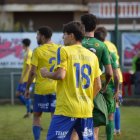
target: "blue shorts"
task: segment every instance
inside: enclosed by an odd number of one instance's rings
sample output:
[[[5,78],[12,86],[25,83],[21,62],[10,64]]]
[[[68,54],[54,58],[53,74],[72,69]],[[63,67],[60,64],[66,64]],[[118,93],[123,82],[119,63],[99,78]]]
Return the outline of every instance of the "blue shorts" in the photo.
[[[22,93],[25,93],[27,82],[25,82],[21,84],[20,82],[18,85],[16,91],[18,91]],[[32,83],[29,89],[30,93],[31,92],[33,91],[34,83]]]
[[[73,129],[75,129],[78,134],[80,140],[94,140],[93,131],[93,118],[73,118],[60,115],[54,115],[52,118],[52,119],[48,132],[46,140],[70,140],[70,139]]]
[[[55,111],[56,101],[56,95],[55,94],[51,94],[43,95],[34,94],[34,102],[33,111],[36,112],[54,112]]]

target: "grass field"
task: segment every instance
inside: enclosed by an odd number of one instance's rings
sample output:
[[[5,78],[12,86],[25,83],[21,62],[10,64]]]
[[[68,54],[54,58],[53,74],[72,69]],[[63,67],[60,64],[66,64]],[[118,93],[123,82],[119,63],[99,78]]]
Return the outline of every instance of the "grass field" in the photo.
[[[24,106],[18,105],[19,106],[4,105],[2,106],[1,104],[0,109],[0,140],[33,140],[32,129],[32,117],[28,119],[24,119],[22,118],[25,112],[25,110]],[[140,108],[138,107],[122,107],[121,110],[121,126],[122,132],[121,136],[115,136],[114,140],[140,140]],[[45,112],[42,117],[42,125],[44,129],[41,134],[41,140],[45,140],[48,128],[50,121],[50,114],[46,114]],[[102,127],[100,133],[100,135],[99,140],[105,140],[105,134],[104,127]]]

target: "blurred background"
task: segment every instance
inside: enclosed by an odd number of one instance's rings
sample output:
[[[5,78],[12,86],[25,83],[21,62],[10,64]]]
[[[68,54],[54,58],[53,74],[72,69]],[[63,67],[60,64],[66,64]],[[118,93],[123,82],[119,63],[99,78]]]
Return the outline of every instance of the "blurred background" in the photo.
[[[9,103],[14,104],[16,100],[15,97],[15,90],[21,73],[22,61],[22,47],[21,40],[24,38],[30,38],[32,42],[30,47],[33,49],[37,47],[36,38],[36,31],[40,26],[45,25],[51,26],[54,32],[52,40],[57,43],[61,44],[63,43],[62,36],[62,30],[63,24],[73,20],[79,20],[81,15],[85,13],[91,13],[97,16],[98,20],[99,26],[103,26],[107,28],[108,32],[108,37],[107,39],[115,43],[117,47],[120,56],[120,60],[121,68],[123,72],[124,80],[124,86],[123,95],[126,100],[125,104],[140,104],[139,100],[140,94],[135,94],[133,85],[131,81],[132,77],[132,59],[136,56],[140,49],[140,0],[133,0],[133,2],[129,0],[40,0],[0,0],[0,103],[11,102]]]

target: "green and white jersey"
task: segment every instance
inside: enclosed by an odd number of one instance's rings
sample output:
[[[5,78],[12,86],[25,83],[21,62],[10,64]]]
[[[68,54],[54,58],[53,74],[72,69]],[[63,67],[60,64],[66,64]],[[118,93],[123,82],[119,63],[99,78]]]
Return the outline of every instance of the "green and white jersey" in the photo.
[[[103,65],[106,65],[111,64],[109,52],[105,44],[102,42],[93,37],[84,37],[84,39],[82,41],[82,45],[86,48],[95,53],[98,58],[101,71],[102,69],[103,71]]]

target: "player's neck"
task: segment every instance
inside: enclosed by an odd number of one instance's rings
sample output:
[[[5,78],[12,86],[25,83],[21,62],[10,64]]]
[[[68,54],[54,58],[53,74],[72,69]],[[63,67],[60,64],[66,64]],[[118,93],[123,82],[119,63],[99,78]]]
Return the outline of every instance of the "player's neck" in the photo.
[[[28,52],[29,50],[29,48],[26,48],[25,52]]]
[[[71,45],[81,45],[81,42],[80,41],[72,40],[70,44]]]
[[[45,44],[52,44],[52,43],[51,39],[47,39],[43,41],[42,44],[42,45]]]
[[[87,32],[86,31],[85,36],[90,37],[94,37],[94,32],[93,31],[91,32]]]

